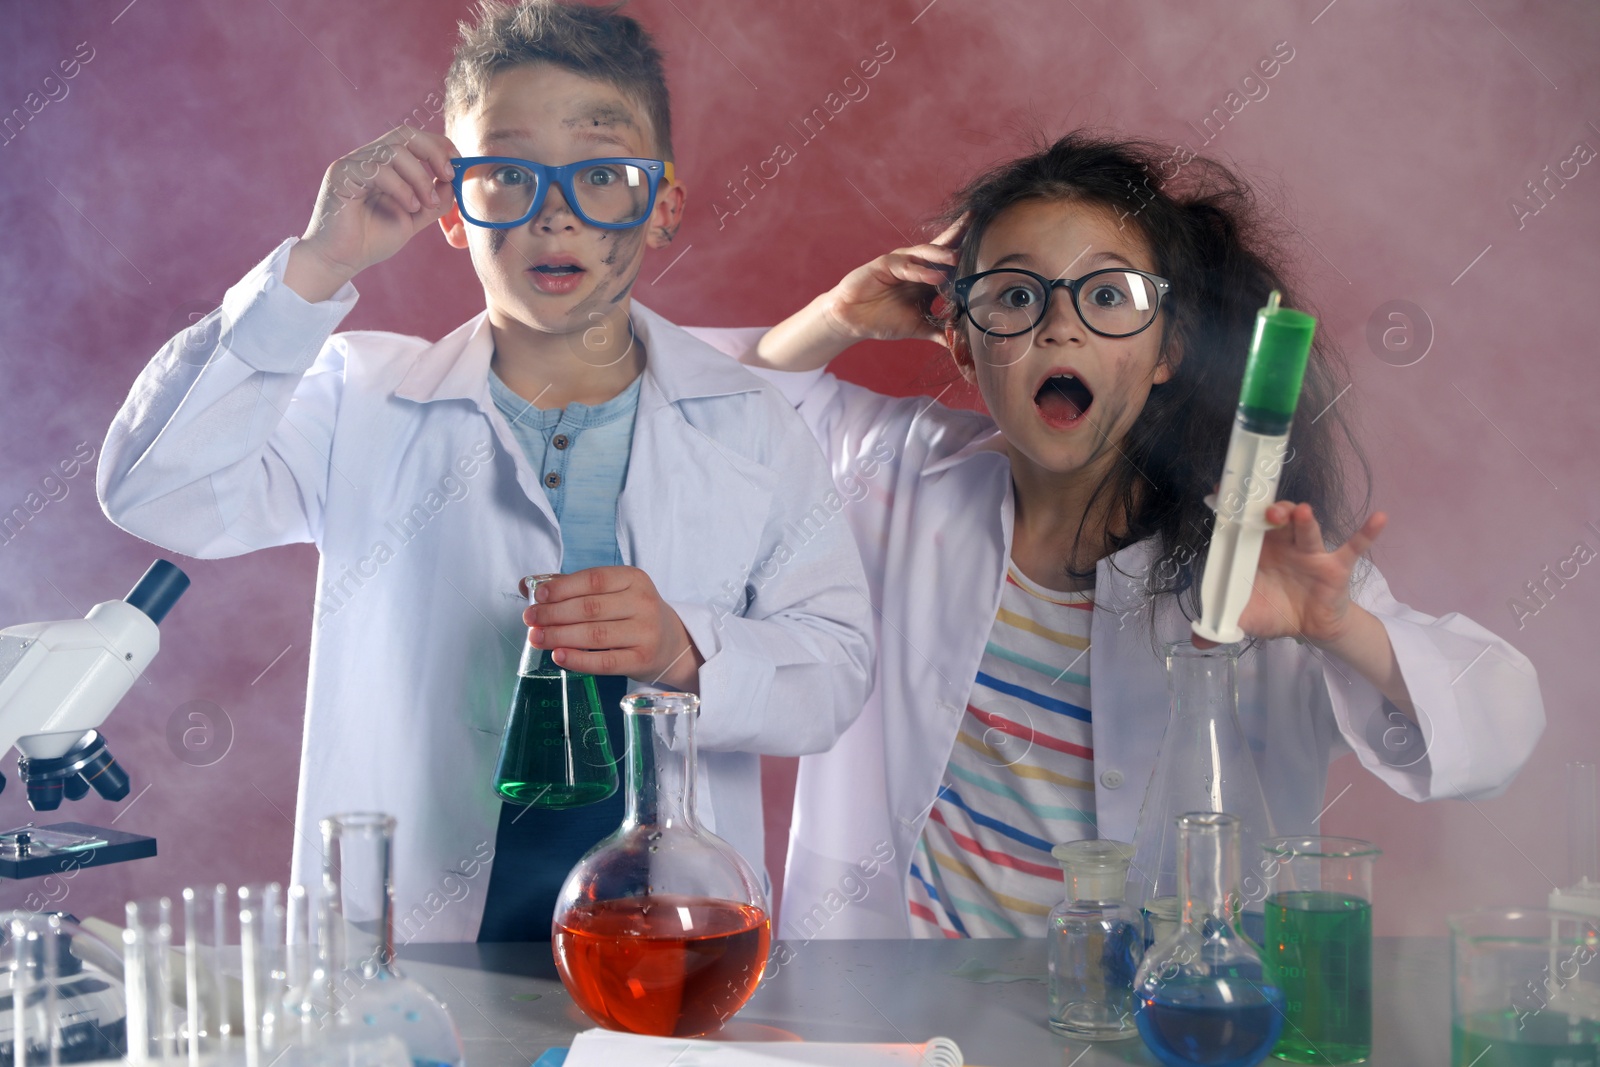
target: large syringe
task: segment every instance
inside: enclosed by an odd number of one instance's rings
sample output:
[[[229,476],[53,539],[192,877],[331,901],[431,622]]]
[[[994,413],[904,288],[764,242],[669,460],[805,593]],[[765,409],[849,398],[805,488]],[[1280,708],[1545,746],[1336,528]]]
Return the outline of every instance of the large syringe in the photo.
[[[1221,645],[1237,642],[1246,636],[1237,623],[1251,594],[1264,535],[1269,528],[1264,513],[1275,500],[1282,469],[1290,459],[1288,440],[1317,320],[1308,314],[1279,306],[1280,294],[1273,290],[1266,306],[1258,312],[1238,407],[1220,484],[1212,503],[1216,516],[1201,588],[1202,617],[1191,624],[1194,634]]]

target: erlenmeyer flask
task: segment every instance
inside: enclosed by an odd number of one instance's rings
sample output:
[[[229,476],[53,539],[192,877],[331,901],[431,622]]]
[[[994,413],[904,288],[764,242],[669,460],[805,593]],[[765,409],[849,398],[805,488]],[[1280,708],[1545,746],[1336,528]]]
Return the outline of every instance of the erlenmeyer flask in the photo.
[[[1235,670],[1239,647],[1226,645],[1204,650],[1185,642],[1166,647],[1171,714],[1138,820],[1125,900],[1146,915],[1148,940],[1152,943],[1175,931],[1180,911],[1176,826],[1177,816],[1190,812],[1226,812],[1239,818],[1243,855],[1258,857],[1262,840],[1275,836],[1256,766],[1238,718]],[[1247,930],[1258,936],[1264,924],[1261,901],[1251,901],[1245,920]]]
[[[594,677],[564,670],[554,662],[550,651],[523,644],[516,689],[504,730],[493,788],[504,799],[539,808],[563,809],[596,803],[612,795],[618,787],[618,777]],[[531,604],[538,585],[559,576],[554,574],[528,576],[525,580]]]
[[[1176,818],[1179,893],[1183,914],[1178,929],[1149,948],[1134,979],[1136,1023],[1147,1047],[1165,1067],[1252,1067],[1268,1057],[1284,1025],[1284,996],[1266,973],[1258,949],[1232,925],[1238,908],[1240,876],[1239,819],[1229,814],[1196,811]]]
[[[313,989],[304,1008],[319,1028],[330,1020],[336,1029],[328,1038],[359,1034],[362,1039],[395,1035],[405,1044],[414,1067],[460,1067],[465,1053],[453,1020],[443,1004],[424,986],[403,976],[395,967],[393,943],[393,817],[385,814],[359,813],[327,817],[321,823],[324,845],[322,897],[319,908],[321,942]],[[286,1036],[294,1036],[294,1026],[288,1026]]]
[[[557,970],[573,999],[593,1020],[608,1028],[662,1036],[692,1036],[717,1029],[746,1003],[758,984],[769,948],[770,924],[758,875],[735,849],[697,824],[694,801],[696,696],[675,693],[635,693],[622,700],[627,733],[626,809],[622,826],[590,851],[568,875],[559,895],[551,929]]]

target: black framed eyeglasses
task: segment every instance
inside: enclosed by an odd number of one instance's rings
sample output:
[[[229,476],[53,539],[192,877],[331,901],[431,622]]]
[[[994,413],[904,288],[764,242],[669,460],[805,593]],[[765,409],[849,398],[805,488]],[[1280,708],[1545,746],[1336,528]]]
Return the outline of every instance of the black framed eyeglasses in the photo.
[[[480,227],[507,229],[526,223],[540,211],[551,186],[559,187],[569,207],[584,222],[603,229],[627,229],[643,223],[652,211],[661,179],[673,180],[673,163],[656,160],[627,157],[596,158],[553,167],[517,157],[452,157],[454,195],[464,220]]]
[[[1094,333],[1109,338],[1128,337],[1142,332],[1154,321],[1171,286],[1167,280],[1146,272],[1119,267],[1095,271],[1076,279],[1054,279],[1020,268],[1001,268],[963,277],[952,284],[953,294],[964,315],[974,327],[991,337],[1013,337],[1029,332],[1045,318],[1054,289],[1066,289],[1083,324]]]

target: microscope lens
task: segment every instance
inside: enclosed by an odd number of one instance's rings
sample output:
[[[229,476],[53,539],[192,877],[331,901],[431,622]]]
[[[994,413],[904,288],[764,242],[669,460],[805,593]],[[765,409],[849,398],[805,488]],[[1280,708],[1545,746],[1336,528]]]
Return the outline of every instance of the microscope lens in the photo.
[[[89,783],[80,775],[75,775],[65,780],[63,784],[64,795],[67,800],[75,801],[83,798],[89,793]]]
[[[52,811],[58,808],[62,800],[63,792],[61,779],[27,783],[28,800],[31,808],[36,811]]]
[[[93,757],[86,763],[81,772],[81,777],[107,800],[118,801],[126,797],[130,790],[130,778],[102,743]]]

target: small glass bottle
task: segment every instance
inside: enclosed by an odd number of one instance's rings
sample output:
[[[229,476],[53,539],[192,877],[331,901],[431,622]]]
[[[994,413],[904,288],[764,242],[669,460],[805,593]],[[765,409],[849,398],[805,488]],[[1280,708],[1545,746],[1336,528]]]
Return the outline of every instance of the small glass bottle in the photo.
[[[303,1030],[320,1029],[330,1023],[337,1029],[324,1036],[374,1038],[394,1035],[404,1043],[414,1067],[461,1067],[465,1053],[456,1026],[443,1003],[422,985],[403,976],[395,966],[393,942],[393,842],[395,819],[387,814],[357,813],[327,817],[321,821],[324,847],[322,894],[318,909],[321,941],[312,987],[298,1009],[310,1017],[301,1021]]]
[[[559,894],[552,925],[552,948],[559,975],[575,1003],[602,1027],[658,1036],[690,1036],[718,1029],[753,995],[764,968],[770,940],[770,923],[759,878],[746,860],[728,843],[699,827],[696,816],[694,725],[699,705],[696,696],[676,693],[634,693],[622,700],[627,736],[626,808],[621,828],[595,846],[570,872]]]
[[[515,692],[504,730],[493,788],[503,799],[538,808],[563,809],[596,803],[609,797],[618,789],[618,775],[594,677],[565,670],[554,662],[551,651],[523,644]],[[560,575],[544,574],[525,578],[530,604],[534,603],[536,587]]]
[[[1221,646],[1202,650],[1182,641],[1166,647],[1171,716],[1162,739],[1158,759],[1142,803],[1134,838],[1135,850],[1124,897],[1147,921],[1146,944],[1152,944],[1176,931],[1180,913],[1176,819],[1185,812],[1229,812],[1238,818],[1243,855],[1258,857],[1261,842],[1275,835],[1254,759],[1238,717],[1236,671],[1239,646]],[[1262,904],[1255,900],[1245,918],[1245,929],[1259,937],[1264,926]]]
[[[1126,906],[1122,896],[1133,845],[1109,840],[1083,840],[1055,846],[1051,854],[1064,866],[1066,897],[1048,915],[1050,1028],[1061,1035],[1086,1040],[1118,1040],[1138,1035],[1132,1012],[1132,981],[1144,952],[1143,927],[1137,913]]]
[[[1136,1022],[1146,1045],[1165,1067],[1252,1067],[1268,1057],[1283,1027],[1284,996],[1268,977],[1259,951],[1235,926],[1240,908],[1240,819],[1228,814],[1194,811],[1176,819],[1181,924],[1177,931],[1150,947],[1134,979]]]

